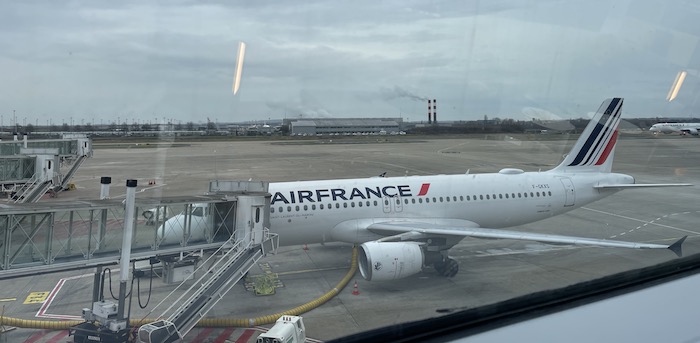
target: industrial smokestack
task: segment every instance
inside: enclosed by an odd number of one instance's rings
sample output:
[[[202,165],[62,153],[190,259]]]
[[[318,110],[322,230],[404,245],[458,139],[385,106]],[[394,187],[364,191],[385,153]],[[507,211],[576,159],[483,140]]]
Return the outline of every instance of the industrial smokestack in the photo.
[[[436,99],[433,99],[433,123],[436,124],[437,124],[436,107]]]
[[[431,110],[431,100],[428,99],[428,122],[429,124],[432,123]]]

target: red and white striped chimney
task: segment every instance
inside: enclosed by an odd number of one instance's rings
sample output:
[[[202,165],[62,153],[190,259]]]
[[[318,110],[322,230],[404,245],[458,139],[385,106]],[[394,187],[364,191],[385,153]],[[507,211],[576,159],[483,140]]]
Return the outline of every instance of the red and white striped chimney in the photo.
[[[432,100],[428,99],[428,123],[430,124],[432,122],[431,111],[431,101]]]
[[[436,124],[437,124],[436,107],[436,99],[433,99],[433,123]]]

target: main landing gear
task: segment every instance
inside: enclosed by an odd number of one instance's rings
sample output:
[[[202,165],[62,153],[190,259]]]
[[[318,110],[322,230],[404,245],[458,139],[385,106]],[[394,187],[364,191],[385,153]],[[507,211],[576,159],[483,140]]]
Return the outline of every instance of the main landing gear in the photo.
[[[442,261],[433,263],[433,265],[436,271],[441,275],[445,277],[453,277],[457,274],[459,270],[459,266],[458,262],[454,259],[447,257],[445,257]]]

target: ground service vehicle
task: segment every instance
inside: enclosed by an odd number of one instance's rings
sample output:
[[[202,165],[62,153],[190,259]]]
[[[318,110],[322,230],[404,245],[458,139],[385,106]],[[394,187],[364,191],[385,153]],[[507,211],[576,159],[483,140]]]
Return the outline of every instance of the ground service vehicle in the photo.
[[[304,342],[306,338],[304,325],[302,317],[296,316],[282,316],[277,320],[275,325],[266,333],[259,335],[256,341],[258,343],[297,343]]]

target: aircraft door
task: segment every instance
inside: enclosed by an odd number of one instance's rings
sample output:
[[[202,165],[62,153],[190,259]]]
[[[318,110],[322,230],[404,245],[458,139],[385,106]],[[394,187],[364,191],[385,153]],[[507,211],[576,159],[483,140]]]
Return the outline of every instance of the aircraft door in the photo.
[[[565,202],[564,206],[566,207],[573,206],[575,203],[575,189],[571,179],[567,178],[562,178],[560,179],[564,187],[565,193]]]
[[[45,163],[44,170],[43,180],[48,181],[48,180],[52,180],[54,175],[54,169],[55,165],[53,160],[52,159],[48,159],[43,163]]]
[[[394,203],[394,211],[397,212],[402,212],[403,208],[403,205],[401,197],[398,195],[397,195],[392,198],[392,199]]]
[[[384,213],[401,212],[402,212],[403,208],[402,198],[398,195],[394,195],[396,196],[385,196],[382,198],[383,208]]]
[[[385,196],[382,199],[383,209],[384,213],[390,213],[391,211],[391,201],[392,201],[391,197]]]

